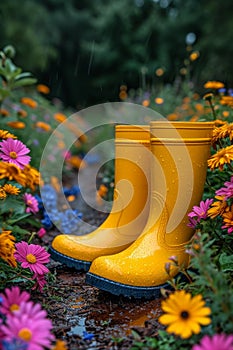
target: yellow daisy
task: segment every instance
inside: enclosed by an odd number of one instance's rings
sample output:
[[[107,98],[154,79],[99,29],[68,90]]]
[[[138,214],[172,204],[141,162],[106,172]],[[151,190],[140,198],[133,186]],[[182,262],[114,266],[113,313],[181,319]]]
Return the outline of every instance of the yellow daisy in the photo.
[[[162,310],[166,313],[159,317],[159,322],[164,325],[168,326],[166,330],[169,333],[173,333],[185,339],[190,337],[193,333],[196,334],[200,333],[201,329],[200,325],[207,325],[211,323],[211,319],[208,317],[211,313],[211,309],[205,306],[205,303],[201,295],[197,295],[193,297],[191,294],[182,290],[180,291],[176,291],[172,294],[164,301],[162,301]]]
[[[12,163],[0,162],[0,179],[7,178],[11,181],[11,180],[15,180],[16,181],[23,186],[27,185],[26,184],[26,177],[19,167]]]
[[[2,187],[3,189],[7,194],[18,195],[20,193],[20,189],[15,186],[14,186],[10,184],[6,184]]]
[[[208,209],[207,213],[209,217],[213,219],[218,216],[223,214],[226,210],[227,206],[227,202],[222,199],[224,199],[223,196],[216,196],[214,197],[218,200],[217,201],[212,203],[210,208]]]
[[[2,187],[0,189],[0,199],[5,199],[7,196],[6,192],[4,191]]]
[[[14,139],[18,137],[10,133],[6,130],[4,130],[0,129],[0,138],[5,139],[12,138]]]
[[[2,233],[0,233],[0,258],[1,258],[7,262],[10,266],[14,267],[18,266],[14,257],[15,245],[15,238],[12,234],[11,236],[11,231],[2,231]]]
[[[220,168],[218,169],[222,171],[225,164],[230,164],[233,159],[233,145],[232,145],[225,148],[221,149],[208,160],[208,165],[210,168],[212,170],[216,168]]]

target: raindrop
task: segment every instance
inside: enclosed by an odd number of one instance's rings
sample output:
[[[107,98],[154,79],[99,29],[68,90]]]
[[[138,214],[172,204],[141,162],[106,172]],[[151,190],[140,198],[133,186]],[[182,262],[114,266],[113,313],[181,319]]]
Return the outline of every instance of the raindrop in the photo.
[[[92,44],[91,50],[89,63],[88,68],[88,76],[90,73],[91,67],[93,60],[94,53],[95,47],[95,41],[93,41]]]

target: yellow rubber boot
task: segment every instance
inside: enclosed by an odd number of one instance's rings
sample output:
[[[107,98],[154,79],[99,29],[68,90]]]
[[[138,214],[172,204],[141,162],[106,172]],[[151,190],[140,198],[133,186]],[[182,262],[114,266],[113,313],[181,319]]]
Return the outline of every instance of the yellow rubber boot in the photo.
[[[151,166],[151,189],[150,212],[148,221],[142,233],[132,245],[118,254],[95,258],[86,277],[87,283],[116,295],[132,296],[138,298],[154,298],[160,296],[160,287],[165,287],[168,276],[165,270],[165,265],[171,256],[176,256],[180,265],[188,265],[190,259],[185,251],[185,246],[190,240],[194,232],[188,225],[188,214],[194,205],[198,205],[202,197],[207,168],[207,160],[210,154],[210,148],[213,123],[170,122],[151,122],[151,151],[154,156]],[[173,277],[178,273],[177,269],[172,269]]]
[[[117,125],[115,128],[115,185],[112,209],[109,215],[102,225],[92,232],[82,236],[59,234],[53,241],[50,249],[51,257],[71,267],[81,270],[87,271],[91,264],[92,260],[99,256],[117,253],[128,247],[141,233],[147,221],[149,213],[149,194],[150,164],[149,157],[151,156],[150,147],[150,138],[149,125],[134,125]]]

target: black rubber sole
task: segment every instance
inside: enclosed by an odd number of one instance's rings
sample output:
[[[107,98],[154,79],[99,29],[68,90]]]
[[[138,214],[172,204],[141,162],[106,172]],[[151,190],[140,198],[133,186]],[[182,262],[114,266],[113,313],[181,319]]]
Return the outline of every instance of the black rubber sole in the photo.
[[[91,262],[79,260],[73,258],[65,255],[57,251],[51,247],[50,246],[48,251],[50,254],[52,259],[68,266],[69,267],[74,268],[79,271],[82,271],[87,272],[89,269],[91,265]]]
[[[161,298],[161,288],[172,290],[172,287],[167,283],[162,285],[151,287],[133,286],[119,283],[99,276],[88,272],[86,275],[86,283],[93,286],[110,293],[114,295],[120,296],[121,295],[125,297],[133,298],[138,299],[154,299]]]

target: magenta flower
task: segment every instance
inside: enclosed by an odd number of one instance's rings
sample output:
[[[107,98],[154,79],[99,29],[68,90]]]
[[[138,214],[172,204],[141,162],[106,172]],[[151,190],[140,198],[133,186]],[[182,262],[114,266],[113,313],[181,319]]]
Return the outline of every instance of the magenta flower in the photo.
[[[230,181],[224,183],[225,187],[223,187],[216,191],[216,195],[221,196],[223,196],[225,201],[226,200],[227,200],[233,197],[233,176],[232,176]]]
[[[31,151],[21,142],[21,141],[9,138],[0,142],[0,158],[5,162],[13,163],[21,169],[22,169],[26,166],[25,165],[29,164],[31,157],[27,155],[25,155]]]
[[[30,294],[25,291],[21,292],[18,286],[13,286],[13,287],[5,289],[4,294],[2,293],[0,294],[0,298],[2,298],[2,302],[0,308],[0,313],[7,315],[11,314],[16,310],[20,310],[20,306],[22,302],[27,302],[30,298]]]
[[[32,289],[34,290],[38,288],[40,292],[42,292],[45,285],[46,283],[47,285],[47,281],[45,279],[44,275],[34,274],[32,278],[32,279],[36,281],[36,282],[33,288]]]
[[[195,228],[197,224],[202,220],[200,219],[206,219],[207,217],[207,212],[209,208],[213,201],[213,199],[207,199],[206,201],[202,201],[200,202],[200,206],[195,206],[192,208],[192,212],[191,212],[188,214],[189,222],[188,226],[192,228]]]
[[[49,272],[48,268],[43,265],[47,263],[48,263],[50,259],[49,260],[50,255],[44,248],[38,245],[32,244],[28,244],[27,242],[23,241],[15,244],[16,251],[14,254],[15,259],[19,262],[20,262],[22,267],[25,268],[29,268],[33,273],[37,274],[42,275]]]
[[[31,302],[24,303],[23,301],[21,311],[16,311],[11,315],[9,315],[6,321],[6,324],[1,326],[1,330],[4,334],[4,340],[8,342],[12,342],[16,341],[23,342],[27,345],[26,350],[44,350],[44,348],[51,348],[51,344],[54,339],[52,332],[51,334],[52,326],[51,320],[46,319],[47,315],[46,311],[42,310],[40,304],[34,304]]]
[[[39,208],[37,199],[35,197],[28,193],[25,193],[23,197],[23,199],[26,205],[27,205],[26,212],[29,213],[31,212],[35,214],[35,213],[39,211]]]
[[[233,335],[217,334],[215,334],[215,335],[211,337],[207,336],[207,335],[203,337],[200,343],[200,345],[194,345],[192,349],[193,350],[233,350]]]
[[[39,229],[37,233],[38,237],[41,238],[48,232],[44,229],[46,228],[44,228],[43,227]]]

